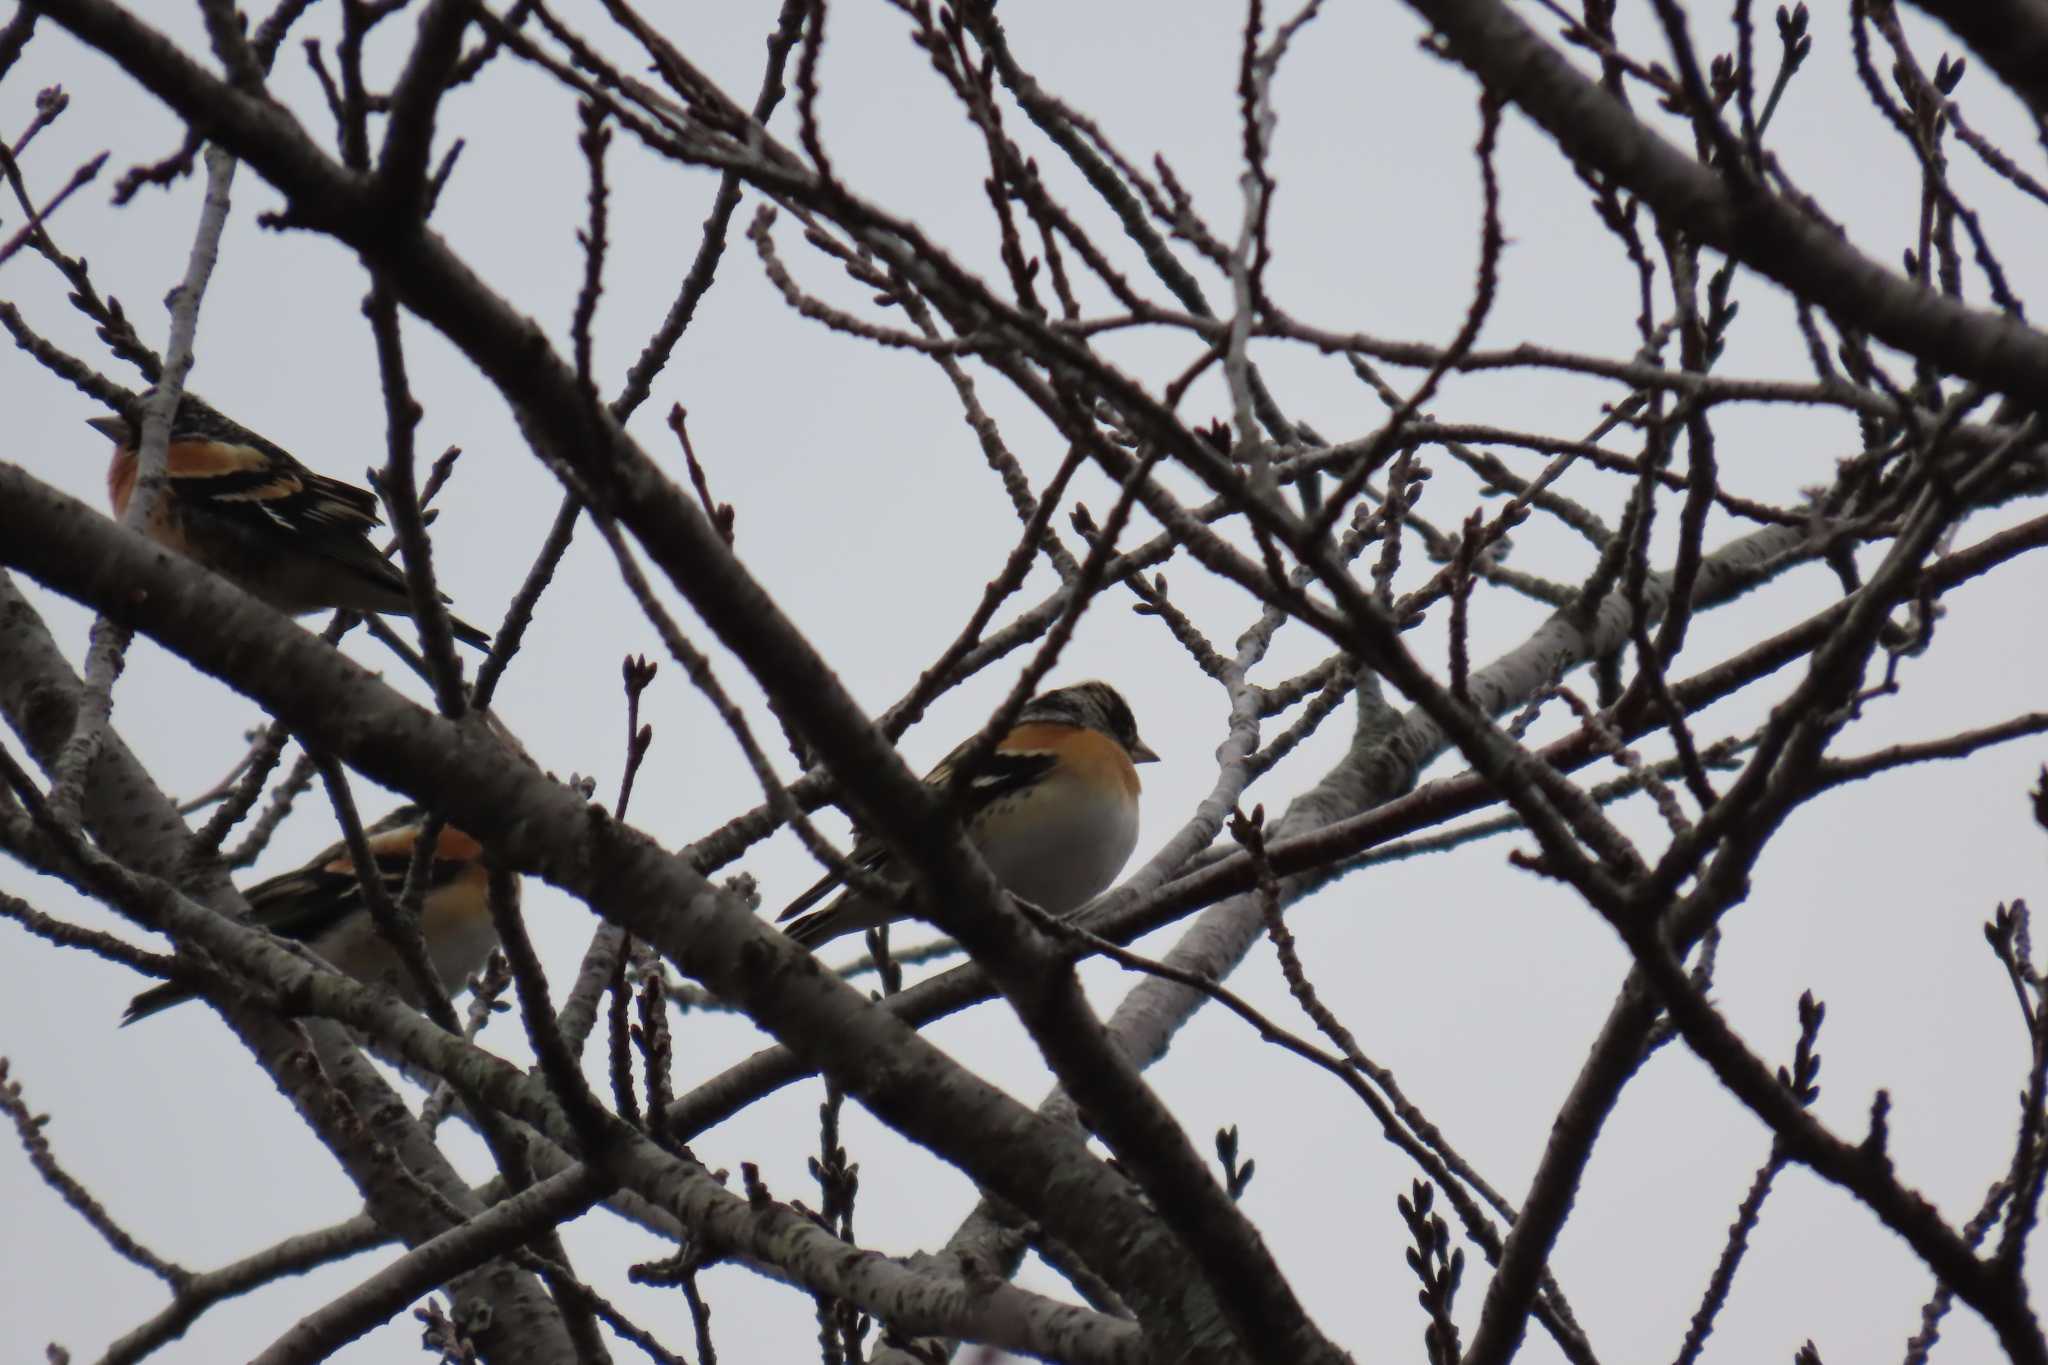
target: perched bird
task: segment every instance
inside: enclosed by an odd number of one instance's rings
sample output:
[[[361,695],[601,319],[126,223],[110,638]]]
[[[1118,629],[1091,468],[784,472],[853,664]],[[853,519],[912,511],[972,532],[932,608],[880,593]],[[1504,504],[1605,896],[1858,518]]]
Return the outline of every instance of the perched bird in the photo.
[[[308,946],[329,964],[358,980],[388,986],[414,1005],[418,1002],[409,972],[379,930],[368,907],[353,860],[344,844],[336,843],[296,870],[269,879],[244,892],[252,911],[249,923]],[[487,875],[476,840],[452,827],[443,827],[430,862],[419,922],[431,963],[451,994],[482,968],[498,942],[486,895]],[[402,891],[423,817],[418,806],[403,806],[365,830],[380,879],[395,901]],[[123,1016],[124,1026],[191,998],[194,992],[179,982],[166,982],[134,997]]]
[[[1044,693],[1025,705],[1013,727],[958,789],[959,815],[969,837],[1003,888],[1058,917],[1075,910],[1111,884],[1129,857],[1137,839],[1139,780],[1134,765],[1159,758],[1138,736],[1130,707],[1112,686],[1090,680]],[[809,948],[903,917],[897,908],[849,887],[822,909],[810,910],[840,882],[829,875],[796,899],[781,915],[790,937]],[[877,842],[863,836],[851,851],[852,864],[888,877],[893,860]],[[955,768],[973,742],[969,739],[940,762],[923,780],[943,792],[953,781]]]
[[[185,396],[171,425],[164,496],[157,499],[143,532],[163,547],[192,559],[281,611],[295,616],[329,608],[412,615],[405,573],[371,544],[369,532],[381,522],[374,493],[311,471],[283,449],[230,420],[194,397]],[[104,416],[87,423],[116,444],[107,477],[114,517],[124,516],[138,477],[137,429],[123,416]],[[477,648],[489,648],[489,634],[451,617],[454,637]]]

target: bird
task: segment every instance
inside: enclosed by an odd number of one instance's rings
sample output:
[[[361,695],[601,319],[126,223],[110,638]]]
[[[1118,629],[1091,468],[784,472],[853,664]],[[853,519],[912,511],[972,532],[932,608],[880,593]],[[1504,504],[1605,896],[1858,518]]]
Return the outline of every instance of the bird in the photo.
[[[1138,832],[1140,780],[1134,765],[1157,761],[1158,756],[1139,738],[1131,708],[1111,684],[1092,680],[1041,693],[1020,710],[1016,723],[957,788],[957,812],[968,836],[1003,889],[1061,917],[1085,904],[1114,881],[1134,848]],[[842,882],[830,874],[795,899],[779,917],[791,939],[812,950],[835,938],[904,918],[900,906],[848,887],[821,909],[812,909]],[[849,855],[852,865],[890,879],[894,860],[876,840],[862,836]],[[973,745],[973,737],[950,752],[923,780],[943,793],[954,787],[955,769]]]
[[[331,965],[359,981],[388,986],[416,1006],[420,1003],[409,972],[378,928],[367,903],[353,858],[344,843],[335,843],[297,869],[266,880],[243,892],[252,912],[247,923],[307,946]],[[429,863],[419,922],[430,962],[451,994],[483,968],[499,941],[487,901],[487,873],[478,841],[456,828],[443,825]],[[418,806],[403,805],[365,830],[377,875],[395,902],[401,893],[425,816]],[[174,980],[142,992],[129,1003],[121,1023],[131,1024],[194,997],[194,989]]]
[[[405,573],[370,542],[370,531],[381,522],[374,493],[312,471],[279,446],[239,425],[194,396],[184,395],[170,427],[165,492],[154,503],[143,533],[167,550],[189,557],[285,614],[300,615],[334,607],[365,613],[413,614]],[[138,420],[119,414],[89,419],[87,424],[116,444],[106,479],[115,518],[125,516],[138,476]],[[454,638],[479,649],[489,649],[489,634],[451,615]]]

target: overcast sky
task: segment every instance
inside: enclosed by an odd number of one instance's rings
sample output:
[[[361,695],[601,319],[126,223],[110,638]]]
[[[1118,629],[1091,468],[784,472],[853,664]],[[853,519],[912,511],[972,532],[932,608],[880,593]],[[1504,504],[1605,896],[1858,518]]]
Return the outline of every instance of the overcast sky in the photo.
[[[1802,988],[1828,1002],[1820,1115],[1844,1136],[1859,1137],[1874,1089],[1888,1087],[1899,1172],[1960,1225],[2008,1159],[2025,1036],[1979,928],[1998,901],[2042,892],[2043,848],[2024,795],[2048,748],[2036,742],[1864,784],[1796,815],[1729,924],[1715,996],[1760,1053],[1788,1061]],[[631,429],[661,459],[673,452],[662,417],[681,402],[716,495],[737,507],[738,552],[866,704],[892,702],[959,626],[1014,534],[1014,521],[936,367],[838,338],[783,307],[739,229],[710,297]],[[1625,969],[1625,953],[1577,899],[1508,866],[1500,840],[1351,877],[1292,913],[1311,972],[1363,1044],[1496,1186],[1518,1201]],[[154,1250],[198,1270],[358,1210],[349,1184],[209,1010],[191,1006],[124,1032],[116,1024],[139,979],[0,927],[0,1042],[62,1161]],[[1466,310],[1478,244],[1475,89],[1462,71],[1424,54],[1406,8],[1334,4],[1301,39],[1279,77],[1271,291],[1300,318],[1336,330],[1442,342]],[[1151,1075],[1199,1145],[1233,1122],[1259,1171],[1244,1203],[1324,1331],[1364,1359],[1419,1359],[1422,1323],[1394,1201],[1414,1176],[1346,1090],[1210,1009]],[[1667,1048],[1629,1089],[1603,1135],[1553,1265],[1603,1361],[1672,1356],[1768,1138],[1685,1051]],[[354,259],[324,239],[258,229],[276,194],[246,174],[204,312],[193,389],[322,470],[352,479],[383,459],[383,417]],[[1019,58],[1138,159],[1164,154],[1217,228],[1236,231],[1238,14],[1224,7],[1128,2],[1004,7]],[[443,128],[470,139],[436,223],[481,275],[562,338],[576,293],[584,196],[571,102],[537,73],[503,62],[451,99]],[[1782,1177],[1709,1352],[1723,1360],[1784,1360],[1810,1336],[1830,1363],[1896,1357],[1929,1287],[1908,1250],[1846,1197],[1796,1169]],[[975,144],[893,10],[871,1],[832,8],[819,107],[839,174],[982,269],[997,268]],[[423,451],[466,450],[436,530],[437,568],[463,616],[494,625],[555,511],[558,487],[522,446],[498,397],[437,335],[409,328]],[[1483,344],[1530,342],[1624,358],[1633,347],[1633,282],[1551,143],[1512,113],[1501,138],[1507,273]],[[659,649],[585,532],[501,692],[500,711],[544,765],[615,790],[621,753],[620,655]],[[33,1359],[53,1339],[87,1360],[163,1302],[156,1282],[115,1259],[0,1142],[0,1360]],[[1843,742],[1847,753],[1998,720],[2040,704],[2040,568],[2026,561],[1954,595],[1934,648]],[[1894,263],[1918,212],[1909,166],[1856,87],[1844,32],[1824,6],[1810,68],[1794,84],[1771,137],[1786,166],[1871,255]],[[1160,628],[1113,592],[1085,619],[1058,677],[1114,680],[1163,762],[1148,769],[1140,861],[1210,782],[1224,703]],[[694,249],[716,180],[654,162],[621,137],[612,171],[614,250],[596,354],[609,393],[658,321]],[[73,104],[26,158],[38,186],[104,147],[118,167],[172,150],[178,125],[106,63],[46,24],[0,91],[0,134],[18,136],[39,86],[62,84]],[[118,729],[174,793],[206,788],[233,762],[257,709],[141,640],[116,695]],[[752,778],[713,715],[669,666],[646,701],[657,735],[632,821],[674,847],[759,800]],[[57,234],[158,345],[199,207],[196,181],[111,211],[102,179],[59,216]],[[863,1240],[893,1254],[937,1247],[973,1204],[971,1184],[848,1107]],[[79,497],[102,500],[105,443],[82,425],[95,409],[10,348],[0,358],[13,461]],[[1857,445],[1843,414],[1778,408],[1730,414],[1719,448],[1725,476],[1744,494],[1787,501]],[[775,1194],[811,1201],[817,1082],[791,1088],[693,1143],[713,1167],[756,1161]],[[240,1360],[394,1254],[386,1250],[214,1310],[161,1361]],[[1618,391],[1563,378],[1484,375],[1447,384],[1437,414],[1570,435],[1589,430]],[[802,1359],[816,1348],[809,1302],[736,1269],[706,1276],[720,1354],[734,1362]],[[677,1348],[690,1342],[681,1298],[624,1285],[622,1267],[663,1248],[603,1213],[568,1230],[577,1269]],[[748,102],[774,5],[708,5],[662,21],[690,57]],[[1336,361],[1276,352],[1269,369],[1283,407],[1336,440],[1373,431],[1381,407]],[[940,1045],[1032,1103],[1048,1088],[1044,1067],[997,1005],[936,1025]],[[1829,599],[1833,579],[1816,567],[1699,623],[1691,657],[1701,667]],[[1745,277],[1728,374],[1805,377],[1784,296]],[[74,351],[98,356],[49,269],[26,254],[0,268],[0,294]],[[1014,660],[944,700],[903,744],[925,766],[981,719],[1015,676]],[[696,1014],[678,1021],[678,1092],[762,1043],[746,1023]],[[593,923],[584,909],[536,886],[529,917],[556,983],[572,974]],[[1252,620],[1248,599],[1182,563],[1167,570],[1177,599],[1222,642]],[[1995,193],[1983,205],[2022,295],[2044,297],[2038,226]],[[986,375],[981,389],[1036,482],[1050,477],[1062,445]],[[745,860],[774,912],[814,875],[794,840],[777,838]],[[1483,596],[1472,627],[1479,662],[1522,639],[1541,613]],[[257,870],[286,870],[334,836],[326,811],[309,803]],[[48,882],[0,865],[0,889],[98,927],[113,919]],[[1272,811],[1314,777],[1342,737],[1335,728],[1253,791]],[[1120,340],[1111,353],[1159,385],[1186,361],[1186,343]],[[1514,562],[1568,580],[1584,573],[1570,542],[1531,528]],[[276,90],[325,135],[318,97],[295,42],[279,60]],[[1281,1018],[1297,1022],[1266,949],[1232,983]],[[1998,135],[2019,125],[1984,72],[1959,91],[1976,123]],[[416,1333],[402,1320],[339,1355],[351,1363],[407,1358]],[[821,293],[857,301],[783,221],[783,253]],[[1706,716],[1704,735],[1739,731],[1797,676]],[[1321,657],[1316,639],[1283,631],[1266,682]],[[79,658],[89,617],[38,590],[49,621]],[[1958,1310],[1944,1357],[1984,1359],[1991,1337]],[[1470,1329],[1486,1280],[1472,1251],[1459,1318]],[[1106,1011],[1129,982],[1098,966],[1087,977]],[[1620,490],[1581,472],[1570,489],[1611,509]],[[1436,520],[1454,525],[1467,507],[1447,470]],[[1653,848],[1662,829],[1646,805],[1620,817]],[[202,53],[194,14],[151,15]],[[485,1043],[524,1060],[518,1028],[500,1021]],[[375,642],[352,638],[350,652],[398,678]],[[477,1143],[455,1139],[465,1171],[489,1170]],[[1080,496],[1101,514],[1112,496],[1088,473]],[[332,6],[300,29],[332,41]],[[1535,1331],[1523,1359],[1557,1358]],[[1416,648],[1443,657],[1434,622]],[[1223,413],[1213,387],[1190,411]]]

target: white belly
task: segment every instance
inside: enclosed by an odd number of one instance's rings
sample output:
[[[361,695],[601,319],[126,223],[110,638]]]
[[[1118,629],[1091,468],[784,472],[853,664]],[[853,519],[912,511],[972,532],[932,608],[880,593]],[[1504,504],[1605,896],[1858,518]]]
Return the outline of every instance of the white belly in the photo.
[[[480,971],[497,942],[495,927],[488,914],[472,914],[459,917],[436,915],[438,894],[428,896],[422,925],[427,934],[428,957],[449,994],[460,994],[468,978]],[[333,966],[359,980],[385,986],[417,1006],[409,975],[368,914],[359,914],[310,945]]]
[[[1003,887],[1056,916],[1063,916],[1111,886],[1135,847],[1138,830],[1136,803],[1124,799],[1120,791],[1083,793],[1055,779],[1010,813],[1013,819],[993,821],[1005,829],[1002,839],[980,841],[980,852]]]

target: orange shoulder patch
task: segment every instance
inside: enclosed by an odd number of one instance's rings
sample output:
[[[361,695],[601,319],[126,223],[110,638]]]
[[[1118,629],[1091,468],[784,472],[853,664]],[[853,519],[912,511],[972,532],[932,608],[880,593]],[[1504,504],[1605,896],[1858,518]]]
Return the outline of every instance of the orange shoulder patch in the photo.
[[[1057,755],[1062,769],[1080,778],[1119,784],[1130,795],[1135,797],[1140,790],[1139,778],[1129,757],[1115,740],[1097,731],[1083,727],[1046,723],[1033,723],[1015,727],[998,747],[1006,751],[1051,753]]]
[[[263,452],[249,446],[218,441],[181,439],[172,441],[167,448],[167,464],[170,475],[175,478],[210,478],[231,475],[259,475],[272,476],[283,473]]]
[[[436,858],[454,861],[476,861],[482,857],[481,845],[474,838],[451,826],[443,827],[436,849]]]

